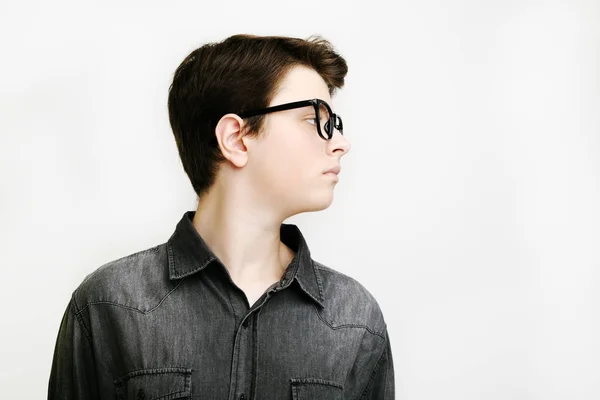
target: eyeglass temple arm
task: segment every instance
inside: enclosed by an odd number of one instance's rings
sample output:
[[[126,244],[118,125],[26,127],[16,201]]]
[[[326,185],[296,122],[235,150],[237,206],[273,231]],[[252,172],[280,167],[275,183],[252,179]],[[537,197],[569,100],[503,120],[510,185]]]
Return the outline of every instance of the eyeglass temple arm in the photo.
[[[264,108],[262,109],[245,112],[238,114],[241,118],[245,118],[263,114],[274,112],[287,110],[291,109],[298,108],[314,104],[314,101],[310,100],[306,100],[302,101],[299,101],[280,105],[271,107]]]

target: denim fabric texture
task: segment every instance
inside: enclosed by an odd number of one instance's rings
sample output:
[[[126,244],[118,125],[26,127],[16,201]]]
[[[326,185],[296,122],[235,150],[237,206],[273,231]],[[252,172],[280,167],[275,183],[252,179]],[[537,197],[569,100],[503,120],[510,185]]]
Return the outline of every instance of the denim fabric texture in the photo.
[[[250,305],[244,292],[234,283],[225,267],[209,248],[192,224],[195,211],[186,211],[167,242],[104,264],[88,275],[74,291],[62,318],[55,347],[48,388],[48,399],[134,399],[287,400],[394,399],[394,374],[392,354],[385,320],[376,299],[356,280],[312,259],[306,242],[296,224],[281,224],[281,241],[297,253],[280,281],[270,286],[254,304]]]

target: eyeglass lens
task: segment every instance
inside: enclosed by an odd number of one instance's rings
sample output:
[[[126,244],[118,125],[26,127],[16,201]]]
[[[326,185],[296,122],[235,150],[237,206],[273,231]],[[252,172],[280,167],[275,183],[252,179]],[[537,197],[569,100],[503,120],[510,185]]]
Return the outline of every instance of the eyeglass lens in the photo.
[[[335,129],[337,129],[343,135],[343,127],[341,117],[333,113],[333,119],[327,107],[327,106],[321,103],[319,106],[319,116],[320,128],[322,135],[328,137],[326,138],[331,139],[333,135],[333,132],[330,128],[331,124],[333,123]]]

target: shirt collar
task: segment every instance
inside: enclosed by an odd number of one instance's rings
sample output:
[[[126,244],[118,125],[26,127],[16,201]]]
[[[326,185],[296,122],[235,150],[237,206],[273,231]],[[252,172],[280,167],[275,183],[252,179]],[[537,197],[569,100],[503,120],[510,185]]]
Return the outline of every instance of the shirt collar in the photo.
[[[217,257],[210,249],[193,225],[192,221],[196,211],[186,211],[177,225],[174,232],[167,242],[169,273],[169,279],[180,279],[201,271],[214,261],[220,262]],[[294,279],[298,282],[301,289],[316,303],[323,307],[323,291],[321,285],[321,277],[310,255],[310,251],[302,234],[296,225],[282,223],[280,229],[281,241],[297,253],[284,274],[285,279],[282,286],[287,287]]]

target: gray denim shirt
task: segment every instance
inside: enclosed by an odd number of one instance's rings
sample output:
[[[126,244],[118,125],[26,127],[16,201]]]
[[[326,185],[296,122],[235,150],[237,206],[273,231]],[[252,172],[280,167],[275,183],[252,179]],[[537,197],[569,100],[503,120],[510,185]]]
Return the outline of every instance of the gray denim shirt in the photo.
[[[209,248],[192,224],[195,210],[184,214],[167,242],[105,264],[87,276],[73,292],[59,329],[49,381],[48,399],[136,399],[285,400],[394,399],[394,369],[387,327],[377,301],[362,285],[352,278],[313,260],[303,236],[296,225],[281,224],[281,241],[297,253],[280,281],[270,286],[251,307],[244,292],[234,284],[224,266]]]

